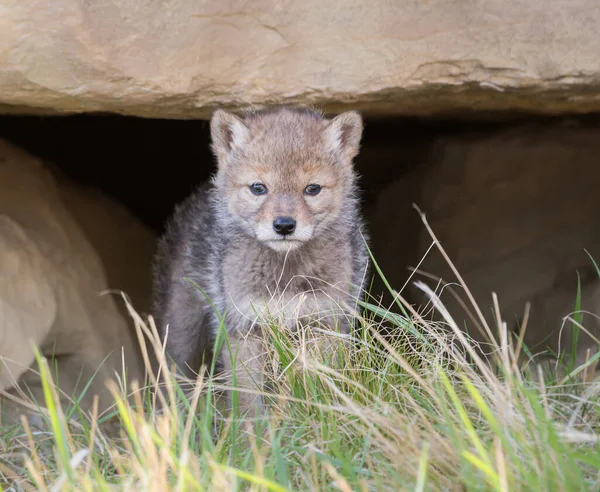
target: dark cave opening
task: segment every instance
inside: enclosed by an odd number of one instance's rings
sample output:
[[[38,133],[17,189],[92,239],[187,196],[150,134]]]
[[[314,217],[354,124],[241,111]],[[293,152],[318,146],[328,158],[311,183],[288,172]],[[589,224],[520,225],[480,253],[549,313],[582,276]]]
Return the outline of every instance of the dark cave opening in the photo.
[[[209,147],[210,141],[208,122],[204,120],[170,120],[148,119],[108,115],[85,114],[69,116],[0,116],[0,136],[36,155],[55,164],[70,177],[81,183],[99,188],[125,205],[145,223],[156,231],[160,231],[174,204],[181,200],[214,171],[214,159]],[[355,163],[361,176],[362,197],[366,205],[371,204],[380,189],[419,164],[424,158],[430,144],[437,137],[468,132],[491,133],[523,121],[543,122],[550,125],[566,117],[552,118],[529,115],[525,116],[478,120],[394,118],[379,119],[365,118],[365,126],[360,153]],[[572,116],[581,124],[596,125],[600,118],[595,115],[585,116]]]
[[[418,264],[422,250],[422,224],[411,203],[426,203],[434,220],[439,219],[438,229],[461,267],[479,283],[484,295],[497,281],[514,290],[502,276],[501,258],[486,250],[495,236],[509,239],[520,215],[531,223],[543,221],[547,230],[552,229],[552,214],[563,213],[524,209],[522,214],[513,214],[507,223],[497,220],[490,202],[476,226],[479,239],[473,237],[473,226],[458,239],[451,230],[464,228],[469,220],[452,214],[463,213],[460,203],[473,185],[461,181],[466,175],[464,169],[440,182],[439,195],[450,199],[449,209],[435,205],[438,184],[427,185],[404,179],[416,171],[441,164],[431,155],[438,141],[445,139],[467,142],[493,142],[494,136],[511,134],[506,142],[520,139],[520,127],[533,129],[535,142],[521,145],[532,149],[551,144],[555,134],[569,128],[600,130],[600,114],[549,116],[505,115],[501,117],[420,119],[412,118],[366,118],[360,153],[355,162],[360,176],[364,214],[372,236],[372,252],[395,290],[404,285],[411,274],[409,267]],[[61,117],[0,116],[0,137],[55,165],[68,176],[82,184],[98,188],[124,205],[159,235],[175,204],[181,201],[214,171],[215,161],[210,149],[208,121],[143,119],[113,115],[87,114]],[[486,153],[496,167],[511,166],[511,156],[493,156],[502,151],[502,143],[495,142]],[[379,296],[383,291],[386,305],[391,305],[391,299],[378,275],[374,275],[372,294]],[[568,261],[566,266],[552,264],[558,278],[573,274],[574,268]],[[589,163],[595,150],[589,139],[582,169],[594,174]],[[463,149],[468,166],[486,168],[488,162],[472,163],[476,156]],[[527,168],[527,149],[519,151],[523,173]],[[571,165],[567,159],[555,164],[567,171]],[[469,255],[465,256],[459,241],[469,243]],[[577,184],[569,185],[568,180],[560,185],[570,187],[569,193],[576,193]],[[540,243],[536,255],[543,256],[547,247]],[[507,207],[514,199],[504,197],[500,207]],[[476,258],[486,257],[480,274]],[[492,183],[492,191],[498,186],[512,187],[504,183]],[[574,246],[593,248],[593,239],[588,243]],[[573,255],[573,243],[569,251],[561,252],[562,256]],[[457,169],[462,166],[460,158],[454,158]],[[566,143],[567,147],[575,150],[577,143]],[[430,195],[425,199],[424,190],[428,185]],[[521,183],[514,186],[519,193]]]

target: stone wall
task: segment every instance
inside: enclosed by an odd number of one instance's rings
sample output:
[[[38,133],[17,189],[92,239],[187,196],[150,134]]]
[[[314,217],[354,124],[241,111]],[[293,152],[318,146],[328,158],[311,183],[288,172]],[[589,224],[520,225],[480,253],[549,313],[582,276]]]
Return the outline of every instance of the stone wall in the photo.
[[[280,102],[300,102],[320,105],[332,110],[353,107],[370,114],[440,114],[457,112],[521,110],[545,113],[586,112],[600,109],[600,64],[597,33],[600,22],[600,4],[594,0],[515,0],[477,0],[345,1],[253,0],[231,1],[185,0],[161,2],[153,0],[48,0],[12,1],[0,4],[0,113],[63,113],[96,111],[165,118],[207,118],[215,106],[237,107],[241,105]]]
[[[148,312],[150,307],[150,263],[155,245],[155,235],[122,207],[98,191],[84,188],[52,169],[51,165],[0,139],[0,390],[33,397],[42,405],[44,397],[34,353],[34,346],[47,358],[51,368],[57,361],[56,372],[52,373],[66,400],[83,395],[79,405],[85,410],[91,410],[94,393],[99,395],[99,411],[106,411],[114,402],[105,385],[105,381],[125,374],[143,384],[144,371],[134,327],[118,291],[124,290],[136,310]],[[17,415],[11,398],[2,398],[2,424],[14,421]],[[91,387],[84,393],[88,380]]]
[[[412,205],[413,201],[423,211],[434,233],[474,296],[489,325],[494,326],[492,291],[498,295],[502,315],[509,328],[517,330],[528,302],[533,303],[525,340],[540,351],[547,342],[556,351],[562,318],[574,311],[577,291],[577,271],[581,277],[584,310],[600,314],[600,291],[597,273],[588,252],[596,261],[600,260],[600,223],[596,217],[600,206],[600,129],[563,126],[523,125],[496,133],[476,133],[438,138],[430,148],[428,155],[416,170],[383,190],[371,215],[375,243],[381,266],[394,287],[399,290],[409,278],[408,266],[416,266],[433,242]],[[435,246],[419,267],[421,271],[453,284],[459,281]],[[467,326],[475,337],[481,340],[469,316],[446,288],[440,297],[460,326]],[[598,336],[600,328],[594,314],[586,314],[583,325]],[[402,293],[414,301],[425,301],[411,285]],[[472,312],[476,313],[462,288],[455,284],[453,288]],[[562,337],[561,348],[570,343],[571,327],[567,324]],[[418,273],[412,280],[424,280],[434,289],[437,281]],[[592,339],[582,336],[589,345]]]

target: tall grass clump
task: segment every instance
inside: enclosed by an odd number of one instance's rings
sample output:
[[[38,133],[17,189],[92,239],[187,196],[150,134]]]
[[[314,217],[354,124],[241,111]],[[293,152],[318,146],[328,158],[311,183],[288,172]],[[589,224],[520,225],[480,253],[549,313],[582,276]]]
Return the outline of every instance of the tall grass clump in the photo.
[[[389,286],[396,299],[392,308],[369,298],[363,304],[364,316],[349,340],[331,336],[327,344],[320,343],[327,334],[308,331],[296,336],[267,324],[271,348],[266,372],[269,383],[264,393],[269,412],[253,422],[220,414],[218,397],[224,386],[211,370],[192,381],[181,381],[170,370],[151,317],[144,320],[129,306],[138,334],[148,341],[144,353],[149,369],[153,369],[146,387],[111,385],[115,403],[110,415],[99,416],[94,409],[73,424],[62,409],[45,359],[38,358],[44,386],[46,431],[34,433],[25,420],[20,430],[5,431],[0,470],[5,490],[257,490],[266,491],[317,490],[366,491],[429,490],[560,491],[600,489],[599,401],[600,389],[593,367],[600,354],[591,354],[585,363],[559,372],[529,363],[525,348],[509,334],[498,314],[496,326],[486,326],[486,330],[497,335],[484,350],[463,333],[445,310],[436,293],[422,283],[417,283],[443,317],[443,322],[428,321]],[[106,427],[111,419],[119,432],[110,434]],[[151,356],[158,361],[158,369],[149,363]]]

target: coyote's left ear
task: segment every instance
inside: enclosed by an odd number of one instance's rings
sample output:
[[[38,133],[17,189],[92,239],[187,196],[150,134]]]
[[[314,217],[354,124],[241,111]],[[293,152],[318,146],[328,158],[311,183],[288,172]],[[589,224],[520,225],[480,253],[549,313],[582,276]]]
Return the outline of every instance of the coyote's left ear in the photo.
[[[356,111],[349,111],[341,114],[336,117],[329,123],[325,129],[326,139],[331,151],[340,152],[348,164],[358,153],[363,130],[363,121],[361,115]]]
[[[210,126],[213,151],[217,157],[219,165],[224,165],[227,161],[229,156],[234,150],[242,148],[249,139],[250,135],[250,131],[243,121],[235,115],[224,110],[219,109],[214,112],[210,122]]]

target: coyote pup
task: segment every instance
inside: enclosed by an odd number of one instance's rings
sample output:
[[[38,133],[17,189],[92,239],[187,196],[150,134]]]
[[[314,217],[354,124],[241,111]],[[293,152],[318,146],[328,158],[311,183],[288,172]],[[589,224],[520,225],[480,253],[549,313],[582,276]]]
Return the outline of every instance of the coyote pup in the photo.
[[[217,159],[218,169],[211,181],[177,207],[159,244],[154,274],[154,314],[163,339],[167,335],[166,354],[186,375],[194,377],[203,363],[209,363],[219,322],[214,306],[224,316],[232,353],[237,355],[235,368],[226,343],[220,353],[222,368],[230,375],[236,369],[239,392],[240,410],[254,415],[262,408],[262,399],[242,390],[252,389],[253,383],[261,390],[263,381],[263,342],[260,325],[263,314],[275,318],[277,325],[294,331],[299,323],[315,318],[326,328],[348,334],[357,299],[362,299],[362,292],[369,268],[369,259],[365,242],[367,238],[360,215],[352,160],[357,155],[362,134],[362,119],[358,112],[346,112],[330,120],[308,108],[279,107],[247,113],[242,119],[222,110],[215,111],[210,123],[212,149]],[[211,302],[191,283],[186,278],[201,288]]]

